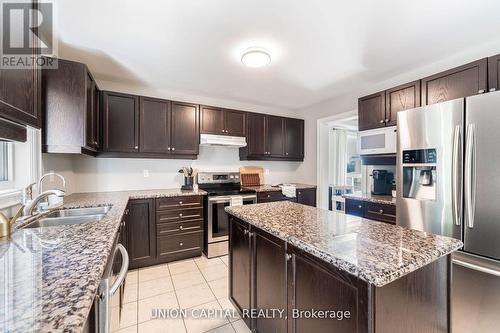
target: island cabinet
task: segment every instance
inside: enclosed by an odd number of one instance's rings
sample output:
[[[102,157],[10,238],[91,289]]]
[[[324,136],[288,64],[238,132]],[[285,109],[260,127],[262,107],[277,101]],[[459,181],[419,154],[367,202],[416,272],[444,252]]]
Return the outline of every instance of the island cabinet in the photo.
[[[307,188],[303,189],[297,189],[295,198],[290,198],[283,195],[281,191],[273,191],[257,192],[257,199],[258,203],[272,202],[279,201],[290,201],[295,202],[306,205],[316,207],[316,188]]]
[[[441,258],[387,284],[379,286],[372,284],[301,248],[295,246],[235,217],[230,214],[229,253],[229,298],[241,315],[249,328],[254,332],[293,333],[326,332],[359,333],[372,332],[381,333],[404,332],[450,332],[450,306],[449,302],[451,259],[449,255]],[[265,313],[271,317],[262,318],[252,315],[252,310],[254,314]],[[276,309],[273,316],[270,309]],[[380,260],[390,260],[381,256]]]
[[[103,151],[98,155],[106,157],[171,158],[195,159],[199,151],[199,106],[195,104],[172,101],[148,97],[106,91],[102,93],[103,131]]]
[[[56,70],[50,68],[42,70],[42,99],[44,119],[43,126],[42,147],[44,152],[51,153],[61,153],[86,154],[95,156],[100,147],[100,91],[92,75],[85,64],[61,59],[57,59],[57,66]],[[53,58],[46,58],[55,61]]]
[[[236,136],[240,136],[244,137],[246,134],[246,113],[240,111],[232,110],[209,106],[201,106],[200,115],[201,119],[200,122],[200,133],[205,134],[221,135]]]
[[[396,223],[396,207],[395,205],[379,203],[380,202],[372,202],[345,198],[345,214],[361,217],[372,220],[394,224]]]
[[[203,196],[179,196],[173,197],[150,199],[131,199],[125,212],[125,229],[126,236],[124,245],[129,253],[131,269],[199,256],[201,255],[203,230]]]
[[[304,158],[304,121],[300,119],[296,119],[276,116],[253,113],[247,113],[247,146],[240,149],[240,160],[270,160],[293,161],[302,161]]]

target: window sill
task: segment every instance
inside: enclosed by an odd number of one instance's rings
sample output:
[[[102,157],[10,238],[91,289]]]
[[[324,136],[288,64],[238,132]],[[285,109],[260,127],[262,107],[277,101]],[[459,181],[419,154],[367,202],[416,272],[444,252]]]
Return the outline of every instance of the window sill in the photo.
[[[3,209],[12,207],[20,204],[21,200],[22,190],[16,190],[8,190],[0,191],[0,209]]]

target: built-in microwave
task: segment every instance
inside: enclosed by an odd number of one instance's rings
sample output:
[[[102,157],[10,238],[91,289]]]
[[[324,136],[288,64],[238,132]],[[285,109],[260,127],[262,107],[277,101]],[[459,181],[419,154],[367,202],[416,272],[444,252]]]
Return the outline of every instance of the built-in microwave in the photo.
[[[377,129],[362,131],[358,132],[357,147],[358,153],[361,155],[386,154],[396,154],[397,150],[397,128],[398,127],[394,126]]]

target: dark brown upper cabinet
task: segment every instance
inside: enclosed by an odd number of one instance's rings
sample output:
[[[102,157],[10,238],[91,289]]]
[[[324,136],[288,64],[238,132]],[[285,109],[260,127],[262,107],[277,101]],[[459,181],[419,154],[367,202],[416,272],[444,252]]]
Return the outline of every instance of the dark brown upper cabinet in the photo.
[[[208,106],[201,106],[201,133],[204,134],[225,135],[234,136],[245,136],[246,131],[246,113],[241,111],[231,110]]]
[[[266,145],[267,149],[266,154],[271,157],[284,157],[285,151],[284,118],[275,116],[266,116],[266,136],[267,140]]]
[[[240,160],[268,160],[299,161],[303,160],[304,154],[304,120],[296,119],[253,113],[247,113],[247,147],[240,148]]]
[[[134,95],[105,91],[103,94],[103,149],[106,152],[131,153],[130,152],[139,152],[139,97]]]
[[[171,102],[159,99],[146,97],[140,97],[140,106],[139,127],[140,137],[139,152],[148,153],[168,153],[170,150],[170,103]]]
[[[20,124],[27,125],[37,128],[41,128],[42,122],[41,91],[41,80],[42,74],[41,69],[35,60],[35,66],[31,69],[0,69],[0,116]],[[30,25],[30,30],[34,33],[30,33],[30,45],[38,45],[38,15],[32,15]],[[34,50],[32,54],[28,55],[36,59],[39,55],[38,51]],[[32,6],[34,10],[38,5],[38,1],[32,1]]]
[[[367,96],[358,99],[358,128],[360,131],[365,130],[383,127],[385,126],[385,92],[383,91]]]
[[[420,80],[419,80],[395,87],[385,91],[385,100],[386,104],[385,111],[385,117],[384,121],[386,126],[393,126],[397,124],[397,113],[400,111],[406,110],[418,107],[420,106],[421,95],[420,90]]]
[[[487,73],[488,62],[486,58],[480,60],[439,73],[425,78],[421,80],[422,92],[422,105],[428,105],[458,98],[470,96],[486,92],[488,83]]]
[[[500,89],[500,54],[496,55],[488,58],[488,71],[489,87],[489,91],[495,91]]]
[[[50,153],[83,153],[95,155],[99,147],[100,126],[99,111],[99,88],[85,64],[66,60],[58,59],[58,69],[43,69],[42,74],[42,95],[44,120],[43,125],[43,151]]]
[[[199,105],[194,104],[171,101],[171,128],[170,132],[171,134],[170,138],[171,144],[171,153],[178,155],[197,155],[199,152]]]
[[[287,158],[300,159],[304,159],[304,120],[299,119],[285,118],[285,155]]]

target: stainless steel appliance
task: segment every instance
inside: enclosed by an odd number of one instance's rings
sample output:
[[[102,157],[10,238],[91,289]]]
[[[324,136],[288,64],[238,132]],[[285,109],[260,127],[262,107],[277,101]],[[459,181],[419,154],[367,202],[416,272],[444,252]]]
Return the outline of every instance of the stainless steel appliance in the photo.
[[[98,293],[94,301],[96,323],[95,324],[96,332],[101,333],[106,333],[115,331],[119,329],[119,324],[123,302],[124,281],[128,270],[129,262],[128,254],[125,248],[122,244],[116,242],[107,264],[99,286]]]
[[[198,175],[198,184],[200,189],[207,191],[208,195],[205,198],[205,202],[204,251],[205,255],[209,258],[220,256],[228,254],[228,241],[229,221],[228,214],[224,211],[225,207],[233,205],[243,205],[256,203],[257,199],[255,191],[247,188],[241,187],[239,172],[200,172]]]
[[[200,145],[205,146],[222,146],[232,148],[239,148],[247,146],[246,138],[244,137],[226,136],[222,135],[204,134],[200,134]]]
[[[396,126],[391,126],[377,129],[362,131],[358,132],[357,147],[358,153],[361,155],[384,154],[396,154],[397,149],[396,142]]]
[[[498,311],[500,304],[500,206],[497,202],[500,192],[500,181],[498,167],[500,160],[500,150],[498,146],[500,139],[500,91],[450,101],[398,113],[398,149],[397,160],[398,166],[397,225],[458,238],[464,241],[464,250],[453,255],[452,332],[497,332],[500,325]]]

